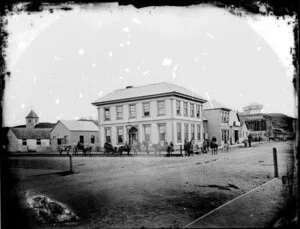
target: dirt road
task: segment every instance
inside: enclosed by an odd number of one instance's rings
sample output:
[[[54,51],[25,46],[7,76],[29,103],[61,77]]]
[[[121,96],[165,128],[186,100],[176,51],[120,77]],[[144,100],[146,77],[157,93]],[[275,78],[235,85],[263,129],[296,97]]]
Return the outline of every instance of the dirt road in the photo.
[[[262,144],[249,148],[233,148],[228,152],[221,152],[217,155],[206,154],[189,157],[148,157],[144,156],[130,157],[74,157],[73,161],[74,167],[80,173],[66,176],[58,172],[68,170],[68,157],[10,157],[10,169],[16,178],[12,192],[21,199],[21,207],[26,213],[32,228],[71,227],[58,225],[47,225],[36,222],[32,212],[27,210],[25,203],[27,197],[35,195],[42,194],[67,205],[81,218],[80,223],[70,228],[80,228],[155,227],[181,227],[213,209],[234,198],[260,185],[273,178],[274,174],[272,151],[272,147],[276,147],[278,152],[279,172],[280,177],[285,175],[291,166],[293,142],[272,142]]]

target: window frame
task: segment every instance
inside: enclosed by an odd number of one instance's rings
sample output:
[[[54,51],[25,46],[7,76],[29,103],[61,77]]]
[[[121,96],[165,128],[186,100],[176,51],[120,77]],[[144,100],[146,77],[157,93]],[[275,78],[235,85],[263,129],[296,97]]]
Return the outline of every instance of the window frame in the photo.
[[[149,108],[151,108],[150,102],[143,102],[142,107],[143,105],[143,117],[151,117],[151,109]],[[145,115],[145,105],[148,105],[148,107],[149,111],[148,109],[149,114],[147,115]]]
[[[41,139],[36,139],[36,145],[41,145]]]
[[[201,105],[200,104],[196,104],[196,117],[200,119],[201,117]],[[199,118],[198,116],[198,112],[199,110]],[[199,108],[200,109],[198,109],[198,108]]]
[[[123,144],[124,144],[124,133],[125,135],[124,131],[124,127],[122,126],[117,126],[116,128],[117,132],[116,130],[117,139],[117,143],[118,145]],[[122,142],[119,141],[119,136],[122,136]],[[122,130],[122,135],[119,135],[119,131]]]
[[[129,119],[137,118],[137,113],[136,104],[129,104]],[[134,110],[135,116],[132,116],[131,113],[131,107],[134,107]]]
[[[177,138],[176,136],[177,142],[182,142],[182,123],[177,122],[176,125],[176,132]],[[180,128],[180,133],[179,131]]]
[[[189,124],[188,123],[184,123],[184,140],[190,141],[189,140],[189,135],[188,137],[189,129]]]
[[[184,101],[183,102],[183,115],[184,117],[188,117],[188,102]],[[186,104],[186,108],[185,106]]]
[[[201,139],[201,124],[197,124],[197,140],[200,141]]]
[[[167,133],[166,128],[166,123],[159,123],[158,126],[158,138],[159,142],[163,142],[166,141],[166,131]],[[164,127],[164,138],[162,141],[161,138],[160,127]]]
[[[116,107],[116,119],[118,120],[122,120],[123,118],[123,105],[119,105],[117,106]],[[121,110],[119,113],[118,108],[121,108]],[[119,117],[119,115],[120,113],[121,115],[120,116],[122,117]]]
[[[181,116],[181,101],[180,100],[176,100],[176,114],[177,116]],[[178,106],[179,108],[179,113],[178,110]],[[178,105],[179,103],[179,107]]]
[[[105,137],[105,141],[108,142],[107,139],[108,135],[107,134],[108,130],[110,133],[109,137],[110,139],[110,144],[112,141],[111,137],[112,133],[112,128],[110,127],[105,127],[104,130]]]
[[[195,115],[195,104],[194,103],[190,103],[190,117],[193,117],[194,119]],[[192,110],[192,108],[193,108],[193,109]]]
[[[110,121],[111,119],[111,111],[110,107],[104,107],[104,121]],[[105,115],[107,114],[106,111],[108,108],[108,117]]]
[[[157,116],[165,116],[166,114],[166,107],[165,100],[158,100],[157,103]],[[163,113],[160,113],[160,108],[159,104],[162,103],[163,103]]]
[[[195,129],[195,124],[190,124],[190,129],[191,137],[191,141],[192,139],[195,140],[195,132],[196,134]],[[193,132],[191,131],[194,130]]]
[[[22,146],[27,146],[27,139],[22,139]]]
[[[145,124],[143,125],[144,131],[144,140],[149,142],[148,143],[152,142],[151,141],[151,124]],[[149,128],[149,134],[146,133],[146,128]],[[146,136],[149,135],[149,140],[146,139]]]
[[[90,140],[91,144],[95,144],[95,135],[90,135]]]

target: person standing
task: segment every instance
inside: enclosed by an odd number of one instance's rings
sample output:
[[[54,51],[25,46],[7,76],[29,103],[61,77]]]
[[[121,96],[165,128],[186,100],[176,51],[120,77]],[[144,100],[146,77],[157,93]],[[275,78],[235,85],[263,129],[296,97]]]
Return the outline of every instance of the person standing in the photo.
[[[252,137],[250,133],[248,136],[248,142],[250,148],[251,146]]]
[[[189,157],[191,154],[194,155],[194,142],[193,138],[190,142],[189,147]]]
[[[144,141],[144,144],[147,154],[149,154],[149,147],[148,149],[149,145],[148,141]]]
[[[186,138],[185,141],[184,146],[185,156],[189,156],[189,143]]]

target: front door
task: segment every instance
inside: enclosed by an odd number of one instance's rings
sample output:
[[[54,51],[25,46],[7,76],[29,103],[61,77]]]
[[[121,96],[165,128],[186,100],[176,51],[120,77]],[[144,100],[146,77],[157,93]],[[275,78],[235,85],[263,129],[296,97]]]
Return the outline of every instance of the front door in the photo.
[[[235,130],[235,141],[236,143],[239,139],[239,135],[238,130]]]
[[[129,144],[133,143],[132,142],[137,140],[138,138],[138,130],[134,127],[132,127],[129,131]]]

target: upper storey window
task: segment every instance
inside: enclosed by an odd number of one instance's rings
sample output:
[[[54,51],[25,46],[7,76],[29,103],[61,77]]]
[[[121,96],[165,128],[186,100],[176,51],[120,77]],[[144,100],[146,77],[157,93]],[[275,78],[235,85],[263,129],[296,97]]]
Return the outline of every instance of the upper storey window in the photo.
[[[104,108],[104,120],[110,120],[110,108]]]

